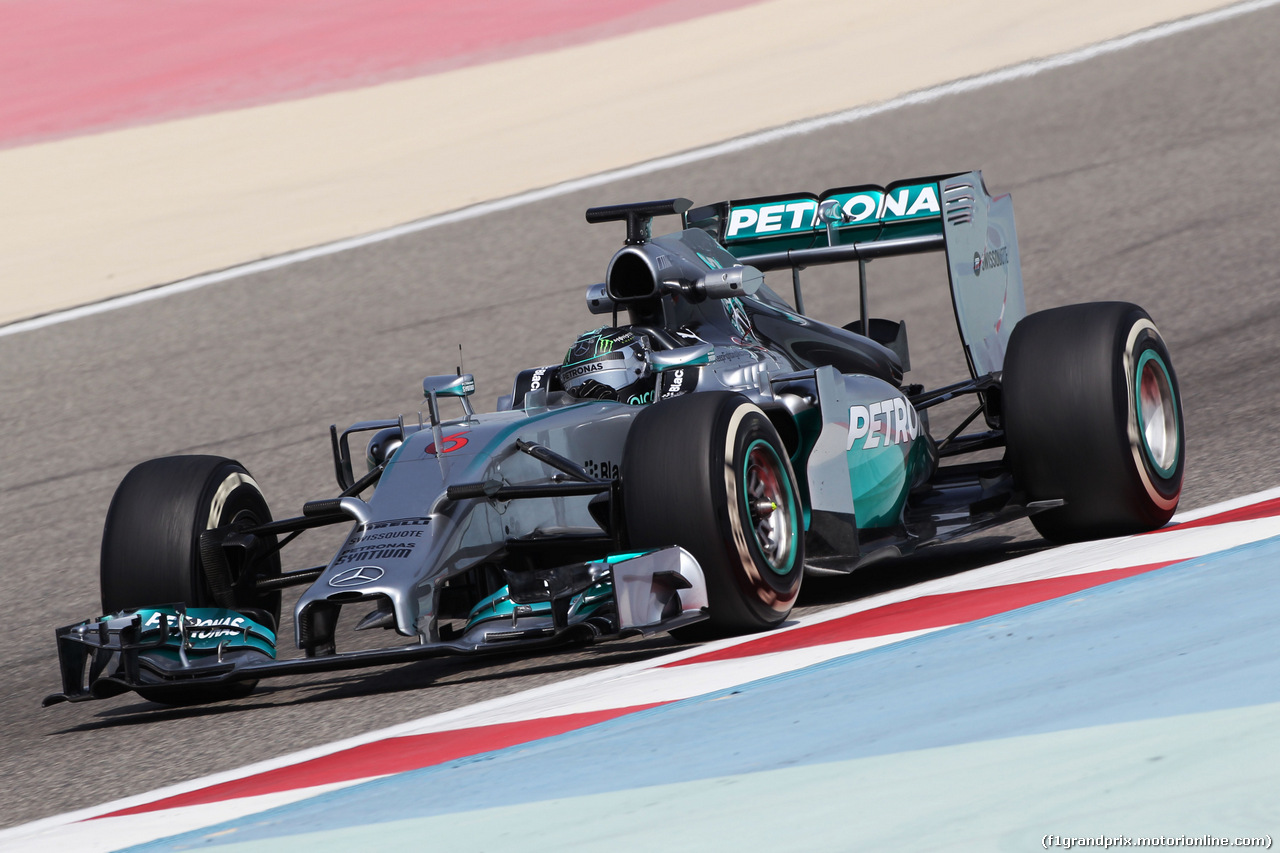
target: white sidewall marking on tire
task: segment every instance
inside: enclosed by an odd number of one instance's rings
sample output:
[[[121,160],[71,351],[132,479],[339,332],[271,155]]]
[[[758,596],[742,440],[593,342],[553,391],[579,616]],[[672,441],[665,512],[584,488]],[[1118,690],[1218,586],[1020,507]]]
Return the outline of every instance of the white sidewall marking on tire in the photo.
[[[227,499],[235,489],[244,484],[250,485],[261,494],[261,490],[257,483],[246,473],[236,472],[231,474],[220,484],[213,497],[206,529],[213,529],[217,526]]]
[[[736,473],[735,449],[738,427],[747,414],[754,412],[764,413],[754,405],[741,405],[734,411],[726,431],[724,458],[724,473],[726,489],[726,509],[738,556],[743,569],[756,588],[760,587],[762,580],[758,572],[746,538],[746,532],[738,517],[737,508],[740,497]]]
[[[1138,474],[1150,499],[1163,510],[1172,510],[1179,501],[1181,488],[1170,498],[1165,498],[1156,488],[1148,472],[1144,455],[1142,426],[1139,422],[1136,383],[1136,362],[1134,348],[1137,338],[1145,331],[1150,331],[1157,340],[1163,340],[1153,322],[1143,318],[1131,327],[1124,349],[1124,368],[1126,383],[1126,398],[1128,402],[1127,427],[1130,447]],[[1180,407],[1175,394],[1174,399],[1175,425]],[[1181,428],[1179,424],[1179,440],[1181,440]],[[1171,393],[1173,389],[1171,381],[1170,387]]]
[[[724,460],[727,506],[730,525],[742,568],[752,583],[758,598],[771,608],[777,610],[777,605],[783,601],[771,585],[766,583],[758,570],[747,539],[747,533],[736,510],[740,499],[734,455],[738,426],[747,415],[755,413],[767,418],[763,411],[755,405],[748,403],[738,407],[731,418],[727,431]],[[784,475],[790,473],[784,470]]]

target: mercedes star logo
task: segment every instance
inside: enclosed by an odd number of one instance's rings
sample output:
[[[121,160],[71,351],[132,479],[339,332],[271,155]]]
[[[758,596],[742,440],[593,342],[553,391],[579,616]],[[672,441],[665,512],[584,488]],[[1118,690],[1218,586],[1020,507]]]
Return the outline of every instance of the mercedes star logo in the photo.
[[[371,583],[381,578],[385,573],[381,567],[365,565],[342,571],[330,578],[328,582],[331,587],[349,587]]]

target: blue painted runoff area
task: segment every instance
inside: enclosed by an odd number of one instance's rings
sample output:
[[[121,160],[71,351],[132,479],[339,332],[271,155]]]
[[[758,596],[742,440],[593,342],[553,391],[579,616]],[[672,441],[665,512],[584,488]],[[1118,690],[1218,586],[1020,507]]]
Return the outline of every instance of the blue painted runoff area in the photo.
[[[1264,838],[1280,825],[1280,774],[1273,757],[1280,754],[1280,702],[840,761],[796,766],[653,786],[316,831],[300,825],[296,833],[218,846],[220,853],[277,853],[427,848],[502,853],[704,851],[1027,851],[1065,847],[1064,838],[1123,838],[1164,837]],[[231,829],[233,840],[253,823]],[[203,845],[187,840],[189,850]]]
[[[657,792],[686,789],[688,797],[710,785],[750,798],[744,821],[791,797],[786,778],[823,779],[862,767],[900,768],[925,757],[962,763],[954,776],[953,799],[971,797],[964,779],[992,781],[994,757],[1013,749],[1096,768],[1136,747],[1153,766],[1179,746],[1166,731],[1182,731],[1187,763],[1223,752],[1221,739],[1277,731],[1280,676],[1280,538],[1255,543],[899,643],[639,713],[543,740],[363,784],[133,849],[176,850],[232,845],[246,849],[315,849],[319,839],[351,839],[362,827],[367,839],[452,815],[533,816],[543,806],[570,800],[584,806],[600,796],[630,804],[630,811],[664,800]],[[858,800],[846,800],[833,781],[818,789],[800,784],[810,797],[831,798],[848,819],[859,813]],[[1270,802],[1280,802],[1274,769],[1251,767],[1239,778],[1271,790]],[[674,807],[648,816],[676,831],[682,811]],[[921,770],[913,778],[922,794],[935,774]],[[1160,800],[1163,809],[1176,804],[1185,783]],[[1195,778],[1216,779],[1224,772],[1216,764]],[[537,831],[526,824],[515,839]],[[937,802],[937,809],[956,808],[955,802]],[[468,849],[484,849],[482,834]]]

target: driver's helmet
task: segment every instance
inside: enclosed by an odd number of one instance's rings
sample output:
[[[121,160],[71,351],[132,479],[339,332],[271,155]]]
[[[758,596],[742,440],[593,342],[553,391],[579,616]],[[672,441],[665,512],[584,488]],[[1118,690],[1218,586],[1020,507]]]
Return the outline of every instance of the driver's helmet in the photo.
[[[645,336],[610,327],[603,327],[580,335],[567,352],[559,376],[563,388],[573,396],[588,399],[606,399],[632,403],[647,402],[652,399],[654,380],[647,356],[649,349],[648,340]]]

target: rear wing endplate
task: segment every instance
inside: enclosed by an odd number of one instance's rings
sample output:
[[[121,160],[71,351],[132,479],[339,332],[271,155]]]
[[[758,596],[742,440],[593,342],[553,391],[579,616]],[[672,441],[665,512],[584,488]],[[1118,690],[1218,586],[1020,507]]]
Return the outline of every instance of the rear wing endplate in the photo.
[[[722,202],[689,210],[684,214],[685,226],[704,229],[742,262],[765,271],[937,251],[945,252],[957,325],[973,377],[1001,371],[1010,331],[1026,312],[1011,195],[990,196],[979,171],[897,181],[887,186],[863,185],[831,189],[819,195],[805,193]]]

